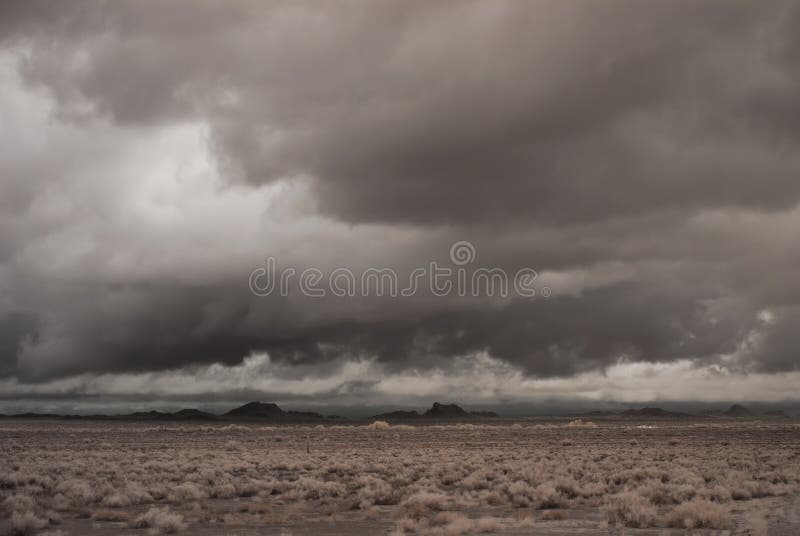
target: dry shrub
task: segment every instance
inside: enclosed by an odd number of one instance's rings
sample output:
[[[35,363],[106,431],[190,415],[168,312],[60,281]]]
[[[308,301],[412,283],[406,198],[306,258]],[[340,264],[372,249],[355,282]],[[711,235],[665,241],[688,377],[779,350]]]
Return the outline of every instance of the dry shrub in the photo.
[[[341,483],[334,481],[326,481],[316,478],[302,476],[292,483],[292,489],[287,492],[286,496],[290,498],[301,498],[305,500],[320,500],[327,497],[338,497],[342,496],[346,493],[346,489]]]
[[[211,491],[211,495],[213,498],[226,499],[230,499],[235,497],[238,495],[236,487],[230,483],[223,483],[213,487]]]
[[[136,484],[132,484],[102,499],[101,504],[107,507],[124,507],[136,504],[143,504],[151,502],[155,499],[140,485]]]
[[[533,498],[537,508],[544,509],[563,508],[568,506],[568,502],[566,499],[552,484],[547,483],[545,484],[540,484],[534,489]]]
[[[21,536],[26,535],[33,534],[47,526],[48,524],[47,520],[40,518],[30,511],[16,511],[12,513],[10,520],[13,531],[13,534]]]
[[[366,427],[372,430],[387,430],[391,428],[391,426],[388,422],[384,421],[375,421]]]
[[[172,512],[167,509],[151,508],[147,512],[137,517],[131,524],[131,528],[147,528],[154,529],[160,532],[169,533],[175,533],[183,530],[188,526],[184,523],[182,515]]]
[[[56,487],[56,491],[64,495],[70,502],[74,506],[83,506],[95,502],[96,498],[96,493],[91,484],[85,480],[77,479],[69,479],[62,482]]]
[[[201,500],[207,497],[207,496],[197,484],[190,482],[186,482],[172,488],[168,494],[168,498],[171,502],[180,503],[196,500]]]
[[[482,533],[492,533],[501,530],[502,526],[501,522],[498,518],[490,517],[484,517],[476,520],[475,524],[475,528],[477,532]]]
[[[359,508],[366,509],[373,505],[391,505],[399,503],[399,497],[397,492],[392,485],[385,481],[370,475],[364,475],[357,478],[355,482],[358,486],[357,497],[359,500]]]
[[[464,515],[456,512],[440,512],[434,519],[434,525],[442,525],[442,533],[446,536],[458,536],[469,533],[472,529],[474,525],[474,522]]]
[[[417,522],[414,518],[404,517],[398,521],[392,534],[403,535],[408,531],[416,531],[417,527]]]
[[[426,515],[431,511],[437,511],[444,510],[447,504],[448,500],[446,495],[439,493],[423,491],[414,494],[407,498],[403,503],[403,507],[407,513],[417,516],[422,516]]]
[[[656,508],[645,498],[633,492],[628,491],[617,494],[610,497],[606,505],[606,512],[609,523],[620,524],[629,527],[648,527],[654,525],[656,520]]]
[[[670,527],[678,527],[690,529],[701,528],[723,529],[730,525],[730,514],[729,510],[726,506],[701,499],[695,499],[677,506],[668,514],[667,521]]]
[[[2,504],[4,512],[11,513],[16,511],[33,510],[35,507],[35,502],[33,498],[27,495],[15,494],[5,498]]]
[[[542,512],[540,519],[544,521],[558,521],[567,519],[568,516],[566,510],[547,510]]]
[[[584,421],[581,419],[575,419],[564,426],[575,428],[597,428],[597,424],[591,421]]]

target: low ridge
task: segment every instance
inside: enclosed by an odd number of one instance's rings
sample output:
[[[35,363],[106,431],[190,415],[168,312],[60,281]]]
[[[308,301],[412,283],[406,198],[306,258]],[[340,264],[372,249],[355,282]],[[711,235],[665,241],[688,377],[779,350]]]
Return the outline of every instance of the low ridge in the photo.
[[[652,418],[686,418],[692,416],[686,413],[676,412],[669,411],[659,407],[644,407],[646,408],[634,409],[629,409],[621,412],[621,415],[629,417]]]
[[[232,417],[255,418],[282,418],[287,415],[276,403],[266,403],[254,401],[228,411],[224,416]]]
[[[470,418],[475,417],[456,404],[442,404],[438,402],[434,402],[433,406],[423,414],[423,417],[432,418],[449,419]]]
[[[724,415],[731,417],[748,417],[754,415],[751,411],[745,407],[739,404],[735,404],[723,412],[723,416]]]

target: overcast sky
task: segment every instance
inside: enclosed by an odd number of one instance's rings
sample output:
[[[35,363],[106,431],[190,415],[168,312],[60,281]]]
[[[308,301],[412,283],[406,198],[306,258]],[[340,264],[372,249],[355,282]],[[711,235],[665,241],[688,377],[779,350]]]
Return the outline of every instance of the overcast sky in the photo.
[[[300,404],[423,404],[439,398],[464,402],[562,400],[798,400],[800,325],[800,3],[717,0],[263,2],[6,0],[0,3],[0,411],[23,407],[73,409],[93,398],[100,403],[261,399]],[[534,268],[552,296],[356,296],[253,295],[249,275],[272,256],[280,267],[359,270],[389,267],[403,274],[434,261],[447,266],[454,242],[470,241],[476,253],[469,267]]]

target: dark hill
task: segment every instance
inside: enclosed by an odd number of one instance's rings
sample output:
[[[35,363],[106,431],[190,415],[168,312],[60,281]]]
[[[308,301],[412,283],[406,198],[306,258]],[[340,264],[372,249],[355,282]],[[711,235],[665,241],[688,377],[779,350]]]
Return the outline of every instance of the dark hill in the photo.
[[[751,411],[745,407],[739,404],[735,404],[723,412],[723,415],[730,417],[749,417],[753,415]]]
[[[443,404],[435,402],[431,408],[425,412],[422,416],[426,418],[449,419],[467,419],[475,417],[467,412],[459,406],[455,404]]]
[[[152,411],[144,412],[136,412],[128,414],[116,416],[119,418],[127,419],[144,420],[154,420],[169,419],[171,416],[171,414],[163,412],[156,411]]]
[[[185,408],[171,414],[172,418],[183,420],[213,420],[218,418],[215,415],[192,408]]]
[[[285,411],[274,403],[251,402],[229,411],[224,416],[228,418],[245,419],[264,419],[294,421],[309,421],[335,419],[341,419],[341,417],[335,416],[326,416],[315,412],[305,411]]]
[[[256,418],[279,419],[286,417],[287,415],[276,403],[250,402],[242,406],[233,409],[224,414],[228,417],[247,418]]]
[[[431,408],[421,414],[413,410],[398,410],[387,412],[372,416],[371,419],[386,420],[413,420],[422,418],[429,419],[457,419],[492,418],[500,417],[497,413],[490,411],[474,411],[468,412],[456,404],[442,404],[436,401]]]
[[[689,414],[677,412],[673,412],[656,407],[646,407],[639,409],[630,409],[621,412],[621,416],[643,418],[686,418],[691,416]]]
[[[110,418],[124,420],[209,420],[216,419],[216,416],[196,409],[183,409],[173,413],[162,412],[158,411],[136,412],[128,414],[117,415],[112,417],[101,415],[87,416],[86,419],[105,419]]]
[[[291,410],[286,412],[286,417],[291,420],[304,420],[337,419],[342,419],[344,418],[336,415],[323,415],[319,413],[315,412],[307,411],[293,411]]]
[[[398,420],[413,419],[417,419],[421,417],[417,411],[411,410],[397,410],[392,412],[383,413],[373,416],[372,419],[385,420]]]

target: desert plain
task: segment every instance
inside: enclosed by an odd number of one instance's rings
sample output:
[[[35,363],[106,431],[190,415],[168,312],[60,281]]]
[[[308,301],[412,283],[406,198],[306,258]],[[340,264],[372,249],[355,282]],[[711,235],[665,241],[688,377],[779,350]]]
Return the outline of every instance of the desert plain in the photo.
[[[83,535],[136,535],[168,533],[246,535],[465,535],[469,534],[556,535],[800,534],[800,424],[790,419],[599,419],[532,418],[520,420],[489,419],[476,422],[300,424],[69,421],[40,419],[0,420],[0,534]]]

